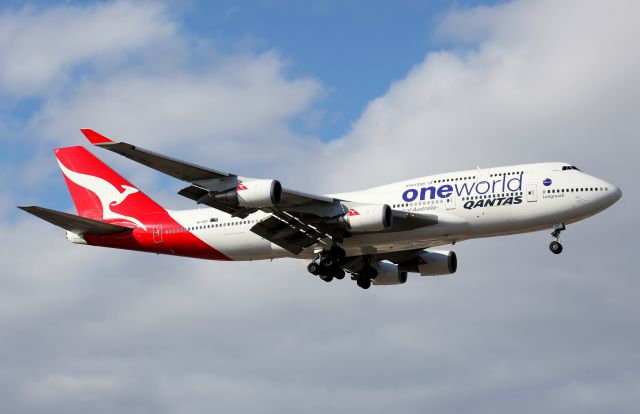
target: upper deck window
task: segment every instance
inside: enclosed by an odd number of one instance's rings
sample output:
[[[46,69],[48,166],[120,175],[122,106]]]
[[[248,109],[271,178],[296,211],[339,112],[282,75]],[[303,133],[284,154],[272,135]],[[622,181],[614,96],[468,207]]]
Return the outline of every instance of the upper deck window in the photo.
[[[563,171],[568,170],[576,170],[581,171],[580,169],[574,166],[563,166],[562,169]]]

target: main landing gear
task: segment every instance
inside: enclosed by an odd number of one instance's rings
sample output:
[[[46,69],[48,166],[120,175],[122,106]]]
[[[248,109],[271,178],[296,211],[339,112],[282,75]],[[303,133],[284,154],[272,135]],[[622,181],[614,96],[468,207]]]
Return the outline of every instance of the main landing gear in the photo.
[[[563,248],[559,241],[559,237],[561,232],[565,230],[566,228],[564,224],[554,225],[554,231],[550,234],[556,239],[550,243],[549,248],[553,254],[559,254],[562,252]]]
[[[377,272],[372,266],[366,265],[361,271],[356,274],[352,275],[352,279],[356,279],[356,284],[363,289],[369,289],[372,284],[372,280],[377,276]]]
[[[316,255],[315,259],[306,267],[311,274],[319,276],[320,279],[328,283],[334,279],[342,280],[345,276],[344,266],[349,269],[354,265],[353,261],[345,260],[346,254],[344,250],[337,245],[333,245],[329,250],[325,250]],[[369,289],[372,284],[372,280],[376,278],[378,274],[377,270],[370,266],[367,259],[359,271],[356,273],[350,270],[352,280],[355,280],[357,285],[363,289]]]
[[[341,266],[341,263],[346,255],[345,251],[340,247],[334,244],[328,251],[324,251],[318,254],[314,259],[307,267],[308,271],[312,274],[317,276],[326,282],[331,282],[334,278],[340,280],[345,277],[345,272]]]

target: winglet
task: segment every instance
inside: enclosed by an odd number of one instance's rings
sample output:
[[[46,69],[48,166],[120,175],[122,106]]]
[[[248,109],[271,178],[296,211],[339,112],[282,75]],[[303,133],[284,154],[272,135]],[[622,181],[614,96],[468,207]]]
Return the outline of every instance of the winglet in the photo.
[[[91,129],[87,128],[81,128],[80,130],[90,142],[90,143],[94,145],[98,145],[112,143],[113,141]]]

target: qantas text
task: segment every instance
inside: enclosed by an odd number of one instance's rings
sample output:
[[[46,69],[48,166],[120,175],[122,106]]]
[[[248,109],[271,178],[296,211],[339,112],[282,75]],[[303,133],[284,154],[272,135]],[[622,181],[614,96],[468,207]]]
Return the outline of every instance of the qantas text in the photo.
[[[466,209],[470,209],[480,207],[489,207],[505,205],[520,204],[522,203],[522,196],[517,196],[513,197],[499,197],[495,198],[483,199],[472,201],[471,200],[464,203],[463,207]]]

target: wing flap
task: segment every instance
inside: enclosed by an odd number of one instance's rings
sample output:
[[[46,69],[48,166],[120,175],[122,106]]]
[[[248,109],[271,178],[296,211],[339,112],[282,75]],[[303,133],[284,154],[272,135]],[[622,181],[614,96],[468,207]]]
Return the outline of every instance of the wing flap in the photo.
[[[252,232],[293,253],[298,254],[305,248],[313,245],[326,236],[326,235],[303,223],[298,223],[296,219],[285,214],[287,213],[281,213],[277,216],[270,216],[256,224],[251,229]]]
[[[115,234],[129,232],[133,230],[132,228],[108,223],[59,211],[36,206],[19,206],[18,208],[46,221],[73,233],[80,235],[86,233],[90,233],[102,235]]]

